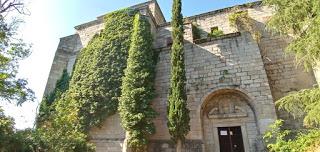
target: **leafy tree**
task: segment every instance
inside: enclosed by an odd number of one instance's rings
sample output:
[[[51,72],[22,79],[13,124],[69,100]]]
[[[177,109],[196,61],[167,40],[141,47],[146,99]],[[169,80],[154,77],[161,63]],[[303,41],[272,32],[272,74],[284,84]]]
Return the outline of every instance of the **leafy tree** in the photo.
[[[10,144],[8,139],[14,134],[14,122],[13,118],[5,116],[3,111],[0,106],[0,151],[3,151],[5,149],[6,145]]]
[[[30,46],[23,42],[22,39],[17,38],[17,29],[21,21],[14,19],[10,22],[5,19],[4,15],[14,10],[21,10],[23,7],[23,3],[19,2],[19,8],[16,4],[16,1],[12,2],[7,0],[0,4],[0,98],[9,101],[17,101],[17,104],[20,104],[28,100],[34,100],[34,94],[32,90],[27,87],[27,81],[23,79],[19,79],[16,77],[18,68],[18,62],[23,59],[24,59],[30,55]]]
[[[155,129],[152,119],[155,117],[155,111],[151,108],[150,103],[154,96],[154,68],[155,70],[154,52],[152,48],[152,36],[151,32],[150,25],[147,19],[139,14],[136,14],[133,25],[133,33],[131,39],[131,43],[127,63],[127,67],[125,71],[125,75],[122,82],[122,91],[120,100],[119,109],[121,120],[122,125],[127,132],[128,137],[127,138],[129,146],[133,151],[146,151],[147,139],[150,134],[154,133]]]
[[[17,131],[14,127],[14,119],[10,117],[5,116],[0,106],[0,151],[3,152],[11,152],[15,151],[24,152],[30,152],[36,149],[34,140],[32,136],[33,131],[30,129],[23,130],[21,131]]]
[[[284,35],[288,35],[292,36],[293,40],[289,45],[286,50],[287,52],[295,54],[298,64],[303,64],[307,68],[311,68],[318,65],[317,64],[320,60],[320,4],[320,0],[264,0],[263,3],[276,9],[274,14],[268,23],[268,27],[272,30]]]
[[[319,129],[299,130],[289,130],[283,129],[283,121],[278,119],[275,123],[270,126],[270,130],[267,131],[263,137],[266,142],[269,152],[312,152],[317,151],[318,148],[320,148],[320,131]]]
[[[288,52],[293,53],[296,57],[298,63],[303,63],[306,69],[307,68],[315,67],[320,60],[320,1],[316,0],[264,0],[264,4],[271,6],[275,9],[275,13],[271,18],[268,23],[268,27],[273,30],[281,34],[293,36],[293,40],[286,49]],[[310,89],[302,90],[298,92],[292,93],[276,102],[278,107],[287,111],[296,117],[305,117],[304,122],[305,125],[311,127],[319,127],[320,121],[319,112],[320,106],[319,102],[320,98],[320,88]]]
[[[289,36],[293,39],[286,49],[286,52],[295,55],[297,64],[302,64],[307,69],[318,66],[320,59],[320,0],[263,0],[265,5],[273,7],[275,11],[268,23],[268,28],[282,35]],[[273,133],[267,132],[266,136],[268,147],[270,151],[315,151],[315,148],[319,148],[320,144],[320,116],[320,88],[306,89],[288,94],[289,95],[282,98],[276,102],[277,107],[280,109],[286,110],[296,118],[304,118],[304,124],[307,128],[307,130],[298,130],[298,133],[290,134],[292,131],[281,130],[281,123],[276,124],[271,131],[278,127],[278,133]]]
[[[282,98],[276,102],[276,106],[277,105],[279,109],[285,110],[295,117],[296,118],[304,118],[304,125],[310,128],[320,128],[320,90],[319,88],[316,88],[312,89],[306,89],[293,93],[290,94]]]
[[[23,1],[17,0],[5,0],[0,2],[0,100],[5,100],[10,102],[17,101],[17,105],[20,105],[24,102],[28,100],[34,100],[34,94],[32,90],[27,87],[27,81],[16,77],[19,64],[18,66],[20,60],[24,59],[30,55],[30,47],[20,39],[17,36],[17,29],[21,21],[14,18],[9,20],[6,16],[13,11],[16,11],[21,14],[26,14]],[[27,152],[32,151],[32,140],[28,138],[30,134],[29,135],[29,130],[23,131],[17,131],[14,127],[14,119],[5,115],[1,107],[0,108],[0,152],[22,151]],[[15,14],[14,17],[18,17]]]
[[[173,43],[171,53],[171,75],[169,92],[168,101],[168,125],[170,135],[171,134],[172,138],[177,144],[177,151],[181,151],[182,145],[183,140],[184,142],[185,137],[190,130],[189,121],[190,121],[189,112],[187,105],[187,100],[185,84],[186,80],[185,72],[184,57],[184,40],[183,33],[184,35],[183,22],[183,17],[181,13],[181,0],[173,0],[172,13],[172,21],[171,25],[172,27],[172,31]]]

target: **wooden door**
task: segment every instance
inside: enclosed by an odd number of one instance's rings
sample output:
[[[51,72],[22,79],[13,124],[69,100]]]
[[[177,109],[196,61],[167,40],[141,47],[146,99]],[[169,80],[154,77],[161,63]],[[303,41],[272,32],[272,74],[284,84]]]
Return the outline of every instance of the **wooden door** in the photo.
[[[239,126],[235,127],[220,127],[218,128],[219,142],[220,148],[220,152],[244,152],[243,137],[242,139],[241,127]]]

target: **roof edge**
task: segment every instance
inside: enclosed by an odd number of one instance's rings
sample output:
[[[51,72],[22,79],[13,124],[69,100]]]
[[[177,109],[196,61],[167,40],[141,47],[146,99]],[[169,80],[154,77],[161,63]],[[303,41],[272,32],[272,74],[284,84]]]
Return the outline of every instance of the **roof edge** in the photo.
[[[115,11],[111,11],[111,12],[106,13],[103,15],[101,15],[97,17],[95,18],[97,19],[81,24],[74,27],[76,30],[80,30],[91,25],[98,24],[102,23],[103,21],[103,17],[108,14],[113,12]],[[130,6],[126,8],[131,8],[135,9],[146,6],[154,1],[157,1],[155,0],[149,0],[149,1],[141,3],[131,6]]]
[[[211,11],[187,17],[184,18],[185,22],[185,24],[190,23],[190,20],[193,20],[197,18],[209,15],[212,15],[217,14],[223,12],[227,12],[233,10],[233,9],[238,7],[239,8],[252,8],[258,6],[259,6],[263,3],[261,2],[263,1],[259,0],[258,1],[246,3],[238,5],[236,5],[229,7],[224,8]],[[159,26],[159,27],[163,27],[168,26],[172,23],[171,22],[167,22],[165,23],[164,23],[160,25]]]

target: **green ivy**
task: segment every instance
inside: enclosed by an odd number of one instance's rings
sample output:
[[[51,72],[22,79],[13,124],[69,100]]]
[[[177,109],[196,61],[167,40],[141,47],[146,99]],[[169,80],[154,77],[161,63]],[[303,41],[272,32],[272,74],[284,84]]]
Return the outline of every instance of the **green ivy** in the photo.
[[[155,132],[155,128],[152,119],[155,118],[155,112],[150,105],[151,102],[154,97],[154,86],[155,68],[154,51],[152,48],[152,36],[150,26],[148,19],[143,16],[137,14],[134,21],[134,26],[133,33],[131,38],[131,42],[125,75],[123,79],[122,86],[122,91],[120,100],[119,109],[121,119],[121,123],[123,127],[127,133],[127,139],[129,146],[132,150],[136,152],[140,151],[142,152],[146,151],[147,140],[148,136]]]
[[[79,111],[79,116],[82,120],[82,124],[89,127],[91,126],[98,125],[108,116],[112,115],[117,111],[119,99],[121,92],[122,77],[124,76],[124,70],[127,65],[128,52],[131,41],[130,39],[132,31],[133,20],[135,12],[132,10],[126,9],[111,13],[105,16],[104,26],[105,27],[101,33],[95,36],[86,47],[81,52],[76,64],[70,84],[69,92],[75,97],[73,97],[78,103],[80,108]]]
[[[255,24],[253,19],[249,17],[248,11],[238,11],[229,15],[229,21],[230,25],[239,29],[241,29],[249,32],[254,40],[259,43],[262,35],[261,34],[261,33]]]
[[[92,144],[88,143],[88,130],[94,126],[100,125],[103,120],[117,111],[119,99],[121,92],[122,77],[124,76],[124,70],[127,65],[128,50],[131,42],[130,38],[132,32],[134,15],[136,11],[129,9],[124,9],[106,15],[104,19],[104,28],[100,33],[95,35],[84,49],[80,53],[77,59],[69,85],[69,89],[54,101],[54,112],[50,114],[50,119],[37,129],[38,134],[41,142],[45,143],[44,148],[48,151],[94,151]]]
[[[39,111],[37,118],[37,125],[40,125],[40,123],[48,119],[50,115],[54,110],[54,104],[53,106],[54,101],[58,100],[65,91],[68,90],[69,86],[70,77],[66,69],[64,69],[61,77],[57,80],[56,85],[54,90],[46,96],[45,96],[40,104]]]
[[[196,40],[201,39],[201,32],[200,28],[199,28],[197,23],[195,22],[194,22],[190,25],[192,25],[192,30],[193,40]]]
[[[209,32],[208,37],[215,38],[220,36],[224,34],[223,31],[219,30],[216,26],[216,28],[212,28],[210,34]]]

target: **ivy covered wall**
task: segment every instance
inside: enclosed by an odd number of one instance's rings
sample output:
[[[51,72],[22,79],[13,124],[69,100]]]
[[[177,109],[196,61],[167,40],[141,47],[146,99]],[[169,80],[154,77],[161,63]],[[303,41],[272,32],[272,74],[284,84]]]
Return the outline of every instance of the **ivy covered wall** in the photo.
[[[80,115],[82,118],[83,123],[90,126],[99,124],[107,116],[113,114],[117,111],[118,101],[121,91],[121,85],[129,49],[130,43],[130,37],[132,32],[133,16],[136,13],[132,10],[126,9],[107,14],[105,18],[105,27],[101,33],[94,36],[87,46],[87,47],[82,50],[78,58],[70,84],[70,93],[74,94],[77,101],[81,104]]]
[[[122,79],[124,75],[124,70],[127,65],[128,52],[130,47],[134,16],[137,12],[136,10],[124,9],[106,15],[104,19],[104,24],[105,28],[99,33],[94,36],[85,48],[83,48],[78,56],[70,81],[64,81],[64,85],[68,85],[68,89],[63,89],[63,93],[59,93],[61,97],[51,96],[45,97],[45,99],[50,99],[50,105],[53,112],[43,120],[45,122],[38,127],[38,132],[45,143],[49,143],[45,146],[47,150],[60,151],[76,151],[80,149],[84,149],[88,151],[92,150],[92,145],[88,143],[88,130],[94,126],[99,126],[104,119],[117,112],[119,100],[121,92]],[[44,108],[41,108],[39,113],[43,113]],[[50,143],[56,143],[55,146],[50,146]],[[47,100],[43,100],[42,104],[47,103]]]

